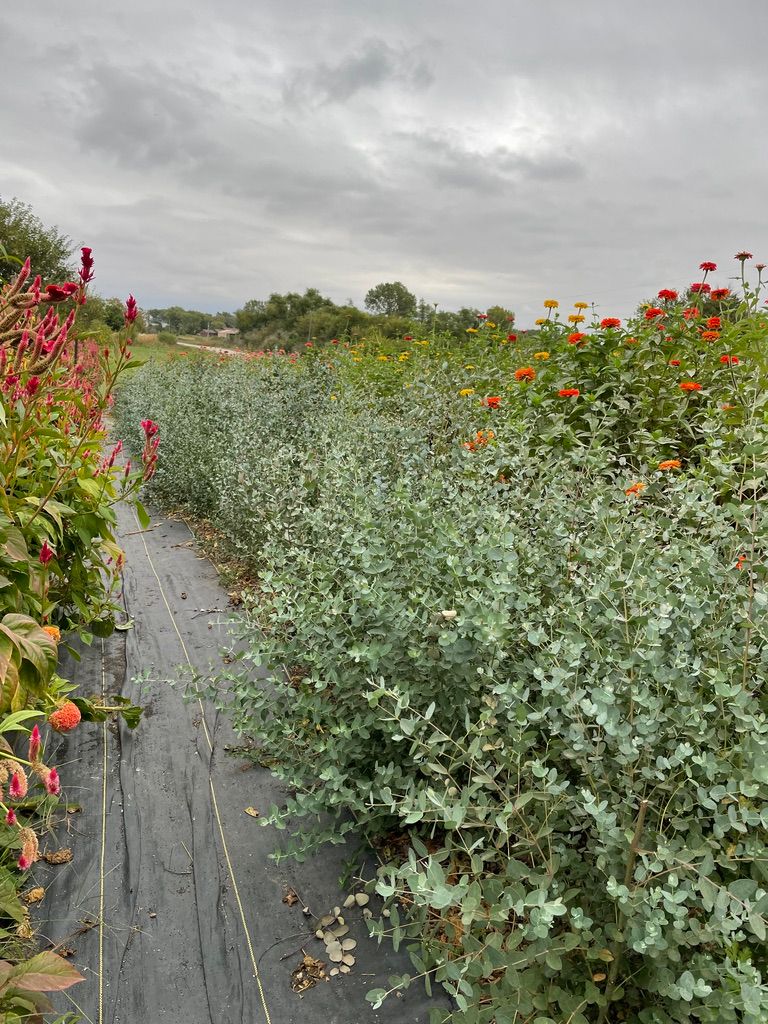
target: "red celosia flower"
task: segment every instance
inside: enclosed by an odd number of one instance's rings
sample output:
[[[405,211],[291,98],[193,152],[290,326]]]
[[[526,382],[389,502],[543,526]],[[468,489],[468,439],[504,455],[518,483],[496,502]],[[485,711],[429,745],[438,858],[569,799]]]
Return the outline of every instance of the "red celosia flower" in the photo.
[[[141,420],[141,426],[143,429],[147,438],[153,437],[159,432],[159,425],[150,419]]]
[[[652,307],[645,310],[645,320],[652,320],[657,317],[661,317],[665,315],[664,310],[656,307]]]
[[[61,791],[60,780],[56,768],[44,769],[41,777],[45,788],[49,795],[59,795]]]
[[[575,397],[579,396],[580,392],[578,388],[568,388],[564,389],[560,389],[557,394],[561,397]]]
[[[700,336],[702,340],[709,341],[713,341],[717,340],[720,336],[720,332],[715,330],[706,330],[702,331]]]
[[[689,381],[685,381],[679,384],[680,389],[690,392],[702,390],[702,386],[700,383]]]
[[[135,299],[131,293],[125,302],[124,321],[126,326],[128,326],[135,322],[138,316],[139,310]]]
[[[657,298],[667,301],[675,301],[678,297],[677,291],[670,289],[661,289],[658,293]]]
[[[23,799],[27,793],[27,780],[22,771],[14,771],[12,775],[9,787],[9,794],[12,799]]]
[[[89,247],[81,247],[81,267],[79,274],[82,284],[84,285],[92,281],[94,276],[93,271],[94,262],[92,256],[92,249]]]
[[[40,302],[59,302],[71,297],[74,293],[78,291],[78,285],[72,282],[67,282],[61,285],[49,284],[40,298]]]
[[[601,319],[600,326],[605,329],[619,328],[621,324],[621,320],[619,318],[611,317]]]
[[[81,719],[81,713],[77,706],[72,701],[66,701],[49,716],[48,721],[52,728],[58,732],[68,732],[77,726]]]
[[[517,340],[517,334],[512,333],[507,335],[507,340],[511,342],[513,342]]]
[[[41,748],[41,735],[37,723],[32,730],[29,741],[28,756],[29,761],[33,762],[38,760]]]
[[[32,865],[31,861],[23,852],[19,857],[17,861],[17,866],[20,871],[24,872],[28,870]]]
[[[718,316],[711,316],[706,321],[706,327],[711,330],[716,330],[720,329],[721,325],[721,318]]]
[[[40,382],[40,378],[34,374],[28,379],[24,389],[29,397],[33,396],[39,388]]]
[[[46,565],[54,558],[55,554],[54,550],[49,546],[47,540],[45,540],[40,550],[39,557],[41,564]]]
[[[713,272],[717,270],[717,266],[714,262],[706,261],[700,264],[700,270],[707,272]]]
[[[734,258],[742,263],[748,260],[753,258],[753,254],[746,251],[742,251],[737,253]]]
[[[514,378],[518,381],[525,381],[523,380],[534,381],[536,374],[532,367],[524,367],[517,369],[514,373]]]
[[[17,818],[15,813],[13,809],[8,809],[5,819],[5,823],[10,826],[15,826],[17,823]]]
[[[711,286],[705,282],[700,282],[698,283],[694,283],[690,285],[690,291],[696,293],[709,293],[711,290]]]
[[[501,397],[499,396],[490,396],[485,399],[483,404],[484,404],[490,409],[497,409],[500,407]]]
[[[739,364],[739,358],[736,356],[726,354],[722,354],[720,358],[720,362],[727,365],[734,365]]]
[[[586,339],[587,335],[581,332],[573,332],[568,337],[568,343],[574,345],[578,344],[582,342]]]
[[[730,293],[730,289],[726,288],[719,288],[711,290],[711,297],[713,300],[720,301],[727,297]]]
[[[677,367],[681,365],[681,361],[678,359],[670,359],[669,361],[669,365],[672,366]]]

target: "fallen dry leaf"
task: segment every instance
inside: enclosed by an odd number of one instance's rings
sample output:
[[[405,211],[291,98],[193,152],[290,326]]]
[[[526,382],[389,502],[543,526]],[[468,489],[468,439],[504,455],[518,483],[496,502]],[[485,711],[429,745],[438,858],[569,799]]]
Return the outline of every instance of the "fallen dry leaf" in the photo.
[[[260,817],[260,812],[255,808],[251,806],[245,808],[245,813],[252,817],[256,818]]]
[[[282,900],[282,902],[289,906],[292,906],[299,902],[299,897],[293,888],[289,887],[285,887],[284,894]]]
[[[28,904],[34,904],[39,902],[45,897],[45,889],[42,887],[37,887],[30,890],[25,893],[21,894],[21,898]]]
[[[328,980],[325,971],[325,963],[309,955],[305,954],[302,960],[292,973],[291,978],[291,987],[294,992],[301,993],[316,985],[319,980]]]
[[[72,850],[68,848],[63,848],[55,851],[42,854],[42,859],[52,865],[58,865],[71,862],[73,858]]]

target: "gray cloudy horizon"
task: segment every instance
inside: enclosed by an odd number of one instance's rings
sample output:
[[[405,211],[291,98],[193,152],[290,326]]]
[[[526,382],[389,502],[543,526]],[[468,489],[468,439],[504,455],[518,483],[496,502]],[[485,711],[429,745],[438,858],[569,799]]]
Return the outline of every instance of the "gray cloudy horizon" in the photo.
[[[716,260],[721,285],[737,272],[732,254],[746,248],[768,263],[768,212],[764,201],[768,147],[768,76],[765,70],[768,6],[763,1],[631,4],[599,0],[481,0],[473,5],[447,0],[331,0],[321,5],[303,0],[169,0],[123,4],[86,0],[70,8],[42,3],[33,13],[22,7],[0,13],[0,50],[4,71],[0,196],[29,202],[40,219],[94,249],[100,295],[135,294],[143,308],[177,305],[209,311],[234,310],[250,299],[315,286],[335,300],[361,303],[368,288],[384,280],[401,280],[419,296],[442,307],[508,305],[524,327],[540,314],[543,299],[594,301],[603,315],[625,315],[661,287],[682,287],[697,279],[701,260]]]

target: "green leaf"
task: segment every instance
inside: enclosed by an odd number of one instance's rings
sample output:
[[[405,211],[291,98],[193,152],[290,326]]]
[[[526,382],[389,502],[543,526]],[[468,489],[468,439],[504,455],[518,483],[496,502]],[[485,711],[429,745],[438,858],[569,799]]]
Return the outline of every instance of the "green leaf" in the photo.
[[[6,982],[23,991],[39,992],[62,991],[85,979],[74,967],[61,957],[49,951],[45,951],[18,965],[10,973]]]
[[[134,506],[141,529],[145,530],[150,526],[151,520],[143,504],[139,500],[135,500]]]

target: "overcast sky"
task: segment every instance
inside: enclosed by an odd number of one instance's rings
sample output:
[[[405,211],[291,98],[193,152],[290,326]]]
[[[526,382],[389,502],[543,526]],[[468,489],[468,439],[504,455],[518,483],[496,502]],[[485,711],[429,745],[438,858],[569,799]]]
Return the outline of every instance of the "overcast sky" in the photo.
[[[40,218],[94,249],[99,293],[135,294],[144,308],[174,304],[211,311],[238,308],[246,299],[315,286],[336,300],[361,299],[379,281],[400,279],[419,295],[446,308],[501,303],[517,311],[520,324],[531,323],[545,298],[596,301],[603,315],[624,314],[657,290],[699,280],[698,262],[715,259],[721,284],[734,272],[733,254],[744,247],[768,263],[768,142],[768,0],[643,0],[194,0],[81,0],[77,4],[4,4],[0,19],[3,98],[0,116],[0,195],[29,201]]]

